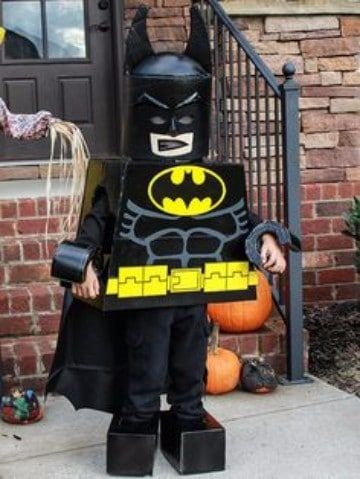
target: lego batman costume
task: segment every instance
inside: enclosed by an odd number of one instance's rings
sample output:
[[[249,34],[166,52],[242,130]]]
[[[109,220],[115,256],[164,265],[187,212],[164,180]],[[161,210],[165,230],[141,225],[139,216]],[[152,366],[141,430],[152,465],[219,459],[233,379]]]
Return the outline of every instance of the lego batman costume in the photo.
[[[245,240],[256,222],[247,209],[243,169],[240,165],[213,165],[202,162],[208,155],[211,94],[211,53],[206,29],[197,8],[191,10],[192,27],[188,45],[183,55],[168,53],[154,54],[146,32],[147,8],[139,7],[128,36],[126,58],[127,112],[126,153],[131,160],[107,161],[91,161],[89,168],[80,229],[75,242],[64,242],[58,249],[53,262],[53,275],[65,281],[82,283],[90,260],[99,272],[102,293],[95,301],[84,301],[72,297],[69,288],[66,293],[57,348],[46,391],[53,391],[67,396],[76,408],[87,407],[115,413],[108,437],[108,473],[139,475],[151,473],[160,406],[160,395],[169,374],[168,398],[172,410],[161,417],[162,449],[169,461],[182,473],[222,470],[224,466],[224,430],[204,409],[201,401],[209,330],[205,308],[206,302],[255,298],[256,274],[245,255]],[[193,458],[193,447],[201,447],[199,458]],[[183,433],[192,431],[194,444]]]

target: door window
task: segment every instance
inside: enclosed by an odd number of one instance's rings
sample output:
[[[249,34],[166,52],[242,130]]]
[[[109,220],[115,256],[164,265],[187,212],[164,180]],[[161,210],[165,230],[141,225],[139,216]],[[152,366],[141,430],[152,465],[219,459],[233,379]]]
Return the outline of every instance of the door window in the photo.
[[[6,33],[4,45],[4,61],[19,60],[51,60],[76,59],[87,58],[84,0],[2,0],[2,20]]]

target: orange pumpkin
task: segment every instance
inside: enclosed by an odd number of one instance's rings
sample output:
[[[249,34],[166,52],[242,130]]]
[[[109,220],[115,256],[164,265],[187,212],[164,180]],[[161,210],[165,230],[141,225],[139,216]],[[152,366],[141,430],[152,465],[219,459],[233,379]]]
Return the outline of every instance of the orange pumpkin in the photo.
[[[219,324],[221,331],[232,333],[236,333],[256,330],[261,328],[270,315],[272,308],[272,299],[270,286],[264,274],[258,271],[259,282],[256,288],[257,300],[252,300],[224,303],[216,303],[208,305],[208,313],[211,319]]]
[[[236,354],[229,350],[219,347],[219,326],[215,324],[210,339],[206,365],[207,371],[206,392],[209,394],[221,394],[229,392],[233,390],[237,387],[239,381],[241,369],[241,364]]]

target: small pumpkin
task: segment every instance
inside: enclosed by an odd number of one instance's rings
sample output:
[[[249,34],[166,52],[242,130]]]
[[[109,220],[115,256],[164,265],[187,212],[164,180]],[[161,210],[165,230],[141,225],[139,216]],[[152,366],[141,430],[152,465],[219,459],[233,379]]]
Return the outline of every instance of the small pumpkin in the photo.
[[[269,363],[265,362],[264,357],[259,359],[249,359],[244,361],[240,377],[240,384],[242,389],[252,393],[265,394],[275,390],[278,384],[275,371]]]
[[[219,323],[221,331],[232,333],[236,333],[250,331],[254,331],[261,328],[270,315],[272,308],[272,299],[270,286],[265,275],[258,271],[258,275],[259,281],[256,287],[256,299],[252,300],[233,302],[208,304],[208,314],[213,321]]]
[[[223,394],[233,390],[237,387],[239,380],[241,368],[241,364],[236,354],[229,350],[219,347],[219,325],[215,324],[209,340],[208,352],[206,366],[207,370],[206,391],[209,394]]]

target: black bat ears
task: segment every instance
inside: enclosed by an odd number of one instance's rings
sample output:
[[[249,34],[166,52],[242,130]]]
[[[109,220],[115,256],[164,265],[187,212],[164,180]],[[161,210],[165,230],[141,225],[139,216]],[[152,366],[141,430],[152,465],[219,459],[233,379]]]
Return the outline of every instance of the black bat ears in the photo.
[[[198,62],[210,74],[212,70],[212,63],[210,43],[209,36],[202,15],[197,7],[193,6],[190,10],[191,20],[191,31],[187,46],[184,53]]]
[[[127,70],[131,71],[135,67],[148,56],[154,55],[154,52],[148,36],[146,24],[149,8],[142,4],[138,9],[133,20],[127,39],[126,44],[125,65]]]
[[[146,23],[148,15],[149,8],[142,4],[138,9],[133,20],[127,39],[126,44],[125,65],[127,70],[131,71],[143,60],[148,56],[154,55],[154,51],[151,44],[148,36]],[[209,37],[203,18],[198,8],[194,6],[190,8],[191,22],[191,31],[188,43],[186,48],[184,54],[194,59],[209,73],[211,73],[211,53]]]

